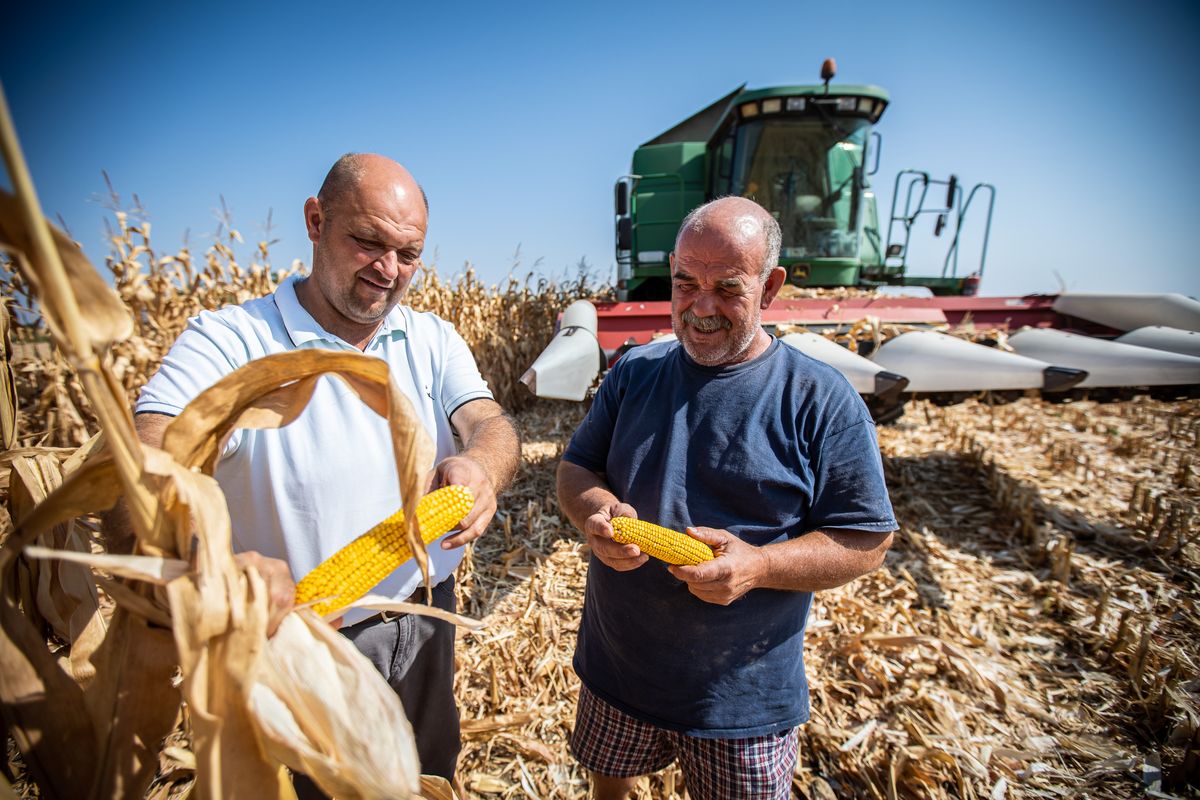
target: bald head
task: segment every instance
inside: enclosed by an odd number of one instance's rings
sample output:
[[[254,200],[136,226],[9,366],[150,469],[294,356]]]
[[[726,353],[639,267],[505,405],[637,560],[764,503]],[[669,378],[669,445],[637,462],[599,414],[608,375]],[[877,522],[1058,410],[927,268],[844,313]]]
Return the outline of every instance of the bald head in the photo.
[[[377,154],[347,153],[337,160],[327,174],[317,195],[320,204],[327,214],[336,209],[340,201],[366,181],[386,181],[420,193],[427,215],[429,210],[428,200],[423,189],[403,166],[391,159]]]
[[[781,230],[777,221],[759,204],[746,198],[736,197],[723,197],[704,204],[690,212],[683,221],[675,243],[676,252],[689,238],[704,234],[721,236],[739,247],[760,247],[763,257],[760,280],[766,280],[772,269],[778,266],[781,246]]]

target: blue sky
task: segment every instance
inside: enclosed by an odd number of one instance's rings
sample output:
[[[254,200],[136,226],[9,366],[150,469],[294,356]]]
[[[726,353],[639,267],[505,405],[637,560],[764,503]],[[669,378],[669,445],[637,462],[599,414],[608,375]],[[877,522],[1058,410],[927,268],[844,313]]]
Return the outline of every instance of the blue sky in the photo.
[[[157,248],[172,251],[189,234],[194,250],[208,245],[222,195],[248,242],[262,237],[261,225],[272,211],[275,264],[311,257],[300,210],[336,156],[350,150],[385,152],[408,165],[427,190],[433,208],[426,257],[451,275],[469,261],[488,282],[503,280],[520,248],[521,269],[562,277],[583,257],[605,278],[613,272],[611,184],[627,171],[633,148],[744,82],[753,87],[816,82],[822,58],[837,58],[840,82],[882,85],[893,99],[878,128],[883,137],[882,166],[874,182],[886,215],[895,171],[909,166],[997,185],[998,197],[983,291],[992,294],[1070,291],[1173,291],[1200,296],[1195,238],[1200,157],[1192,141],[1200,114],[1200,11],[1187,2],[813,3],[792,1],[749,4],[689,3],[204,3],[25,4],[6,13],[0,73],[45,209],[62,217],[96,263],[103,264],[104,169],[125,196],[136,192],[151,216]]]

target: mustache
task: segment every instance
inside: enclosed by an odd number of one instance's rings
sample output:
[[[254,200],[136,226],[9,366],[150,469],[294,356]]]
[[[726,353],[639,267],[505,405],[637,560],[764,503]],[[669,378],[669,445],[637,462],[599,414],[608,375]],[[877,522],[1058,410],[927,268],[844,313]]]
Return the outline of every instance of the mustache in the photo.
[[[720,315],[716,315],[704,317],[698,317],[689,310],[684,311],[681,317],[682,321],[686,324],[694,327],[704,332],[712,332],[721,329],[730,329],[732,324],[730,320]]]

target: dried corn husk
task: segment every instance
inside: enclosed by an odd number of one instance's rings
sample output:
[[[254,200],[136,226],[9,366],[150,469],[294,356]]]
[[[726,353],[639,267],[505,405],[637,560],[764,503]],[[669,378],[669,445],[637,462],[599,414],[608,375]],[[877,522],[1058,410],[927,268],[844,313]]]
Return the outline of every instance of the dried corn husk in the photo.
[[[14,374],[12,367],[13,351],[10,330],[10,317],[7,299],[0,299],[0,449],[8,450],[14,447],[17,441],[17,394]]]
[[[373,664],[348,641],[310,611],[303,610],[287,616],[271,640],[260,677],[251,692],[251,703],[268,751],[274,758],[312,777],[326,792],[339,797],[404,797],[419,792],[419,767],[413,734],[394,691],[384,680],[362,681],[363,674],[376,672]]]

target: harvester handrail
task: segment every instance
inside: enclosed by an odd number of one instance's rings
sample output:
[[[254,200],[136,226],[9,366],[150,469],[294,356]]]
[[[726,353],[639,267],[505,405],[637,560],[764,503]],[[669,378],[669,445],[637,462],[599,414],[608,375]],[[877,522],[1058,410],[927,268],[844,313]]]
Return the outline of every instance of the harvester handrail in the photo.
[[[954,235],[943,266],[942,277],[946,277],[946,272],[950,265],[951,256],[953,255],[954,268],[950,276],[957,276],[958,260],[958,248],[961,232],[966,215],[978,191],[985,188],[989,194],[987,217],[985,223],[979,265],[976,274],[981,278],[984,272],[988,243],[996,193],[994,185],[987,183],[977,183],[970,191],[965,202],[957,212],[957,216]]]
[[[894,223],[898,221],[904,221],[904,240],[899,257],[901,270],[903,274],[912,224],[921,212],[931,179],[928,172],[911,169],[904,169],[897,172],[894,183],[887,235],[885,247],[885,261],[887,250],[893,242],[892,233]],[[910,180],[906,188],[904,211],[904,216],[896,216],[896,207],[902,179],[907,175],[917,176],[919,179]],[[923,186],[921,196],[917,203],[917,210],[910,214],[912,207],[912,195],[913,187],[919,183]]]

